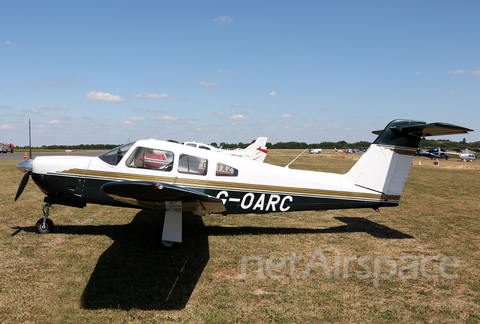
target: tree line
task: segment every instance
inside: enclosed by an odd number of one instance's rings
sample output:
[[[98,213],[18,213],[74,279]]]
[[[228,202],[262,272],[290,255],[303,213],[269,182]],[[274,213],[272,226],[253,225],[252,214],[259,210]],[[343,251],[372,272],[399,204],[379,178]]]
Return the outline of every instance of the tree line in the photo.
[[[360,141],[351,143],[347,143],[346,141],[314,143],[310,144],[303,142],[289,141],[291,142],[278,142],[274,144],[267,142],[267,149],[313,149],[317,148],[328,149],[340,149],[357,148],[355,149],[367,148],[372,143],[367,141]],[[446,149],[459,149],[464,150],[467,148],[471,149],[480,148],[480,141],[472,142],[466,142],[466,138],[459,142],[444,139],[434,140],[421,139],[420,143],[420,148],[431,148],[440,147]],[[58,150],[110,150],[120,145],[118,144],[82,144],[78,145],[45,145],[34,147],[35,149]],[[219,144],[213,142],[209,145],[216,147],[220,147],[223,149],[230,149],[237,148],[242,149],[247,147],[251,144],[242,142],[236,143],[228,143],[222,142]],[[28,146],[16,146],[17,149],[28,149]],[[169,140],[167,141],[179,143],[176,140]]]
[[[110,150],[120,145],[118,144],[82,144],[78,145],[45,145],[34,147],[32,147],[32,149],[36,149],[57,150]],[[18,149],[29,149],[29,146],[15,146],[17,150]]]

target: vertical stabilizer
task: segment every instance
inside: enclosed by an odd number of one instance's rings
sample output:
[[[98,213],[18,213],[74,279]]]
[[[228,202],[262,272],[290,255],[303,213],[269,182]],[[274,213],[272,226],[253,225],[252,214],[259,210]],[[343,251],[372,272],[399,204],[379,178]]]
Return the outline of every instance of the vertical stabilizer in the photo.
[[[236,150],[228,154],[242,157],[253,160],[259,162],[263,162],[265,159],[268,152],[266,146],[267,141],[268,137],[259,137],[250,144],[247,148],[243,149]]]
[[[345,176],[346,181],[352,182],[357,186],[385,195],[387,200],[398,200],[402,192],[412,164],[416,150],[422,137],[426,136],[460,134],[473,130],[445,123],[435,123],[427,124],[423,121],[405,120],[394,120],[387,125],[383,131],[373,132],[379,135],[366,152]]]

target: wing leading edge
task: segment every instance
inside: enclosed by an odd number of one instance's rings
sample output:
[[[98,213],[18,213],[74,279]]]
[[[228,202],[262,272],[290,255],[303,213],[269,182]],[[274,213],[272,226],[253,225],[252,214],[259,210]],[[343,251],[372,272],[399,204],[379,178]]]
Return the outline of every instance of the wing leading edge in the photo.
[[[183,211],[199,214],[220,213],[226,210],[222,200],[195,190],[185,188],[170,184],[165,183],[142,181],[123,181],[119,182],[111,182],[103,185],[100,189],[102,192],[120,202],[142,208],[160,210],[165,209],[165,201],[182,201],[183,207]]]

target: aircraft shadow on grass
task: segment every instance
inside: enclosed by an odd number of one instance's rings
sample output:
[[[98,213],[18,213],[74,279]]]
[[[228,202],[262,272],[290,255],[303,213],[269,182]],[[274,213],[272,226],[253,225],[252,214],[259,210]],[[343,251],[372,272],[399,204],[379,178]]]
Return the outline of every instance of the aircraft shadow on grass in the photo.
[[[334,217],[346,225],[320,229],[296,228],[242,227],[205,226],[202,218],[191,214],[184,214],[183,220],[184,234],[184,241],[180,249],[168,251],[156,249],[153,239],[163,224],[163,216],[151,211],[140,211],[130,224],[122,225],[103,225],[97,226],[59,225],[55,226],[55,233],[77,235],[106,235],[115,241],[100,257],[83,293],[81,302],[84,309],[104,309],[177,310],[185,308],[210,257],[208,241],[208,236],[237,235],[314,234],[339,233],[367,233],[375,237],[389,239],[405,239],[413,237],[363,218],[349,217]],[[34,232],[36,227],[15,227],[16,231],[12,236],[17,234],[21,231]]]

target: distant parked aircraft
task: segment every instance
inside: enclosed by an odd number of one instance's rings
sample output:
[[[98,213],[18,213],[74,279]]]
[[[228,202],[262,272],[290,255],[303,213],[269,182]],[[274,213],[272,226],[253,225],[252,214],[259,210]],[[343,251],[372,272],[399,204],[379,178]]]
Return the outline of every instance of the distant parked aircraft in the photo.
[[[209,145],[201,143],[191,142],[184,142],[183,144],[187,146],[208,150],[221,153],[253,160],[259,162],[264,162],[266,156],[268,152],[266,148],[267,137],[260,137],[255,140],[253,140],[247,148],[243,149],[230,150],[226,150]]]
[[[415,155],[418,156],[423,156],[428,157],[432,159],[446,159],[446,160],[450,159],[450,155],[445,151],[439,148],[434,148],[424,152],[419,149],[417,151]]]
[[[472,161],[477,160],[477,158],[476,154],[470,153],[468,151],[468,147],[465,151],[465,153],[460,154],[456,153],[450,153],[453,154],[457,154],[462,161],[463,159],[463,162],[474,162]],[[461,151],[459,152],[461,153]]]

